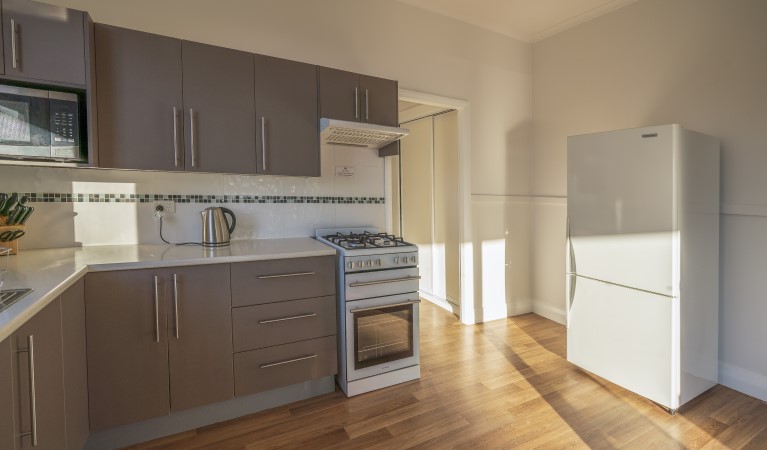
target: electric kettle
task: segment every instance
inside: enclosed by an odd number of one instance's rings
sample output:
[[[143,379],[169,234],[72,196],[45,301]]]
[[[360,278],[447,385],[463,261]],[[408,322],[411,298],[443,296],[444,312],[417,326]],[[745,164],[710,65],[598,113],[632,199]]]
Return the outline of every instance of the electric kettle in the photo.
[[[208,247],[213,247],[228,246],[230,243],[230,238],[236,226],[236,216],[230,209],[222,207],[209,207],[201,212],[202,220],[202,245]],[[231,224],[225,215],[228,214],[231,218]]]

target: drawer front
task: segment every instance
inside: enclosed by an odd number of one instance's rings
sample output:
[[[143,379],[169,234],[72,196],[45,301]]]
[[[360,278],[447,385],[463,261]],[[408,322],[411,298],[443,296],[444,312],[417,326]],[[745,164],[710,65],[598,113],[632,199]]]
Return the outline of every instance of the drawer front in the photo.
[[[345,301],[351,301],[369,298],[415,292],[419,290],[418,267],[400,269],[345,274]]]
[[[330,375],[337,374],[337,356],[336,335],[326,337],[234,354],[235,396],[241,396],[286,386]]]
[[[231,268],[232,302],[233,306],[244,306],[307,298],[317,297],[335,294],[335,277],[336,269],[335,256],[322,256],[320,257],[283,259],[232,264]]]
[[[336,334],[336,296],[326,296],[325,297],[297,300],[262,305],[234,308],[233,313],[234,351],[239,352],[322,337]]]

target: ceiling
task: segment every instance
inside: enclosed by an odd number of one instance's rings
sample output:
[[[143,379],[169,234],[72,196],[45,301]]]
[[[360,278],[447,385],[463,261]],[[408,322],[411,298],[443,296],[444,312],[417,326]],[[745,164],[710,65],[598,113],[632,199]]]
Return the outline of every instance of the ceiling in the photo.
[[[408,4],[526,42],[535,42],[574,26],[632,3],[638,0],[469,0],[399,0],[400,2]]]

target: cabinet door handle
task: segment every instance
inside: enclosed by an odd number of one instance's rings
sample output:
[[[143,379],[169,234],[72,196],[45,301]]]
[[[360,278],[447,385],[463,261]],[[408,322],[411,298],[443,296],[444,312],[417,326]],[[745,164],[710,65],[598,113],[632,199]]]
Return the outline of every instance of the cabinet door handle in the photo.
[[[27,338],[27,348],[18,350],[17,353],[28,353],[29,377],[30,400],[31,430],[28,432],[24,432],[20,433],[19,437],[31,436],[33,447],[38,445],[36,402],[35,362],[34,345],[34,335],[29,335]]]
[[[317,273],[312,271],[313,272],[303,272],[297,273],[281,274],[275,275],[257,276],[258,279],[264,279],[283,278],[288,277],[303,276],[314,275]]]
[[[179,130],[178,121],[178,109],[175,107],[172,108],[173,118],[173,137],[174,153],[175,167],[180,167],[181,161],[179,149],[179,141],[178,134],[179,136],[178,128]]]
[[[273,363],[261,365],[260,368],[264,369],[267,368],[293,363],[305,360],[316,358],[317,357],[316,353],[311,355],[307,356],[289,360]]]
[[[155,326],[155,340],[158,344],[160,342],[159,319],[159,283],[158,276],[154,276],[154,304]]]
[[[264,320],[257,322],[260,324],[266,324],[285,321],[293,320],[297,319],[313,317],[317,316],[317,313],[310,313],[312,314],[307,314],[301,315],[282,318],[276,319]]]
[[[174,318],[175,328],[175,336],[178,340],[180,333],[180,323],[178,309],[178,291],[177,274],[173,273],[173,288],[174,292],[173,294],[174,310],[175,320]]]
[[[419,276],[413,276],[411,277],[407,277],[395,279],[379,280],[375,281],[361,282],[352,283],[348,286],[353,287],[357,287],[374,285],[390,283],[409,281],[418,280],[422,278]]]
[[[192,168],[197,167],[198,163],[198,159],[196,142],[195,111],[191,108],[189,109],[190,115],[190,141],[192,164]]]
[[[17,70],[18,66],[18,61],[17,38],[17,29],[15,19],[10,19],[11,33],[12,68]]]
[[[368,121],[369,121],[369,92],[367,88],[365,91],[365,120]]]
[[[354,90],[354,94],[355,112],[355,119],[359,119],[359,88],[355,86]]]
[[[266,127],[266,118],[262,116],[261,121],[261,129],[262,151],[262,169],[265,173],[267,170],[267,150]]]

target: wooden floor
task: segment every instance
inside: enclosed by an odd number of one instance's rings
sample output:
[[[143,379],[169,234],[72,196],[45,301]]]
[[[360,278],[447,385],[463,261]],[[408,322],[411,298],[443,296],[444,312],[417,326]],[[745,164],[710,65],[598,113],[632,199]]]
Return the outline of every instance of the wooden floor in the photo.
[[[566,331],[563,326],[533,314],[471,326],[462,325],[450,314],[424,301],[421,308],[421,343],[422,379],[347,399],[340,391],[238,419],[140,445],[135,448],[148,449],[202,448],[219,449],[293,448],[313,449],[330,448],[490,448],[629,448],[652,449],[695,448],[767,448],[767,404],[719,385],[672,416],[653,403],[568,364],[565,355]]]

